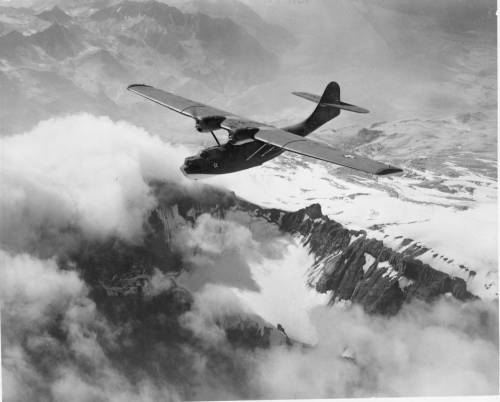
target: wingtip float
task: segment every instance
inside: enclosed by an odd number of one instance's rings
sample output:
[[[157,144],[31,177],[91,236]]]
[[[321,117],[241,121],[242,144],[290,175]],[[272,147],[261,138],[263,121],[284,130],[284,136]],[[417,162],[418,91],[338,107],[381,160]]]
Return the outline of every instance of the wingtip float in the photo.
[[[337,82],[330,82],[321,96],[303,92],[292,92],[293,94],[316,103],[316,108],[308,118],[298,124],[282,128],[259,122],[253,121],[145,84],[130,84],[127,89],[143,97],[195,120],[197,131],[211,133],[218,145],[201,150],[197,155],[186,158],[180,170],[187,176],[194,179],[221,174],[231,173],[258,166],[284,152],[288,151],[376,175],[387,175],[403,172],[399,168],[363,157],[339,150],[320,142],[305,138],[309,134],[327,122],[339,115],[342,110],[359,113],[369,113],[367,109],[340,101],[340,88]],[[228,141],[221,145],[214,131],[223,129],[228,132]]]

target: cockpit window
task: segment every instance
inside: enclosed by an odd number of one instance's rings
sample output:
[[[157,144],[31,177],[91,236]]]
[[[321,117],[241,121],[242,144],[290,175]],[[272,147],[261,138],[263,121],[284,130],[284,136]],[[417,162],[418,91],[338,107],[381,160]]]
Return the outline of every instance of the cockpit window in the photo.
[[[192,159],[188,158],[186,159],[185,160],[185,165],[189,170],[191,172],[200,172],[202,171],[202,167],[199,159],[195,158]]]

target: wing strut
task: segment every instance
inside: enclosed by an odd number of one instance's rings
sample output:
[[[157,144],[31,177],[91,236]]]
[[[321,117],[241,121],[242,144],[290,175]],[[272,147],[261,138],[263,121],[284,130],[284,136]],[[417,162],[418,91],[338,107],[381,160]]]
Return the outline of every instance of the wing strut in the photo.
[[[213,131],[210,131],[215,140],[220,147],[221,145],[218,139],[215,135]]]
[[[263,143],[265,144],[260,147],[253,153],[248,157],[246,159],[247,161],[251,159],[256,155],[264,148],[269,145],[267,143]]]

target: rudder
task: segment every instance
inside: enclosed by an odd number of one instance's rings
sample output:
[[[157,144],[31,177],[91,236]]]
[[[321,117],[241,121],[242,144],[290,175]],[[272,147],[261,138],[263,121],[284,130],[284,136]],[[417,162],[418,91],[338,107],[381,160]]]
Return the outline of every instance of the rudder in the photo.
[[[321,95],[320,103],[339,103],[340,101],[340,87],[338,83],[336,82],[330,82],[325,89],[322,96]]]

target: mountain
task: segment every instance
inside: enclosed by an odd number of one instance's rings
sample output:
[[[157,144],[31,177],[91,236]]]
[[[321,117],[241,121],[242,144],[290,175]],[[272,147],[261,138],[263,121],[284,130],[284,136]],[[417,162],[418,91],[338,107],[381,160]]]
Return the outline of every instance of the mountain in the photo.
[[[403,2],[395,0],[389,0],[380,3],[381,6],[392,10],[396,10],[401,13],[414,16],[423,15],[423,7],[426,9],[426,13],[431,14],[436,20],[446,31],[451,33],[464,32],[475,30],[483,31],[492,29],[494,24],[496,9],[494,2],[486,0],[456,0],[451,8],[447,9],[432,1],[428,0],[423,0],[418,7],[414,4],[410,2]],[[362,0],[357,0],[369,9],[369,2]]]
[[[259,42],[233,21],[227,18],[213,18],[201,13],[190,14],[182,12],[176,8],[155,1],[139,2],[126,1],[117,5],[99,10],[90,17],[106,27],[105,32],[117,35],[126,27],[132,35],[128,35],[138,43],[143,42],[161,54],[166,54],[182,60],[185,64],[185,71],[201,80],[206,78],[210,81],[215,79],[220,86],[219,76],[223,74],[228,79],[249,84],[253,82],[269,79],[277,67],[277,59],[275,55],[263,48]],[[111,23],[111,30],[107,30]]]
[[[368,126],[352,125],[330,129],[324,126],[311,136],[332,146],[402,167],[404,172],[396,177],[376,178],[320,162],[316,162],[292,155],[284,155],[258,168],[227,177],[210,178],[209,183],[229,188],[245,199],[266,207],[287,210],[303,208],[304,202],[320,204],[324,215],[353,230],[366,231],[367,237],[382,241],[395,251],[406,253],[416,248],[422,252],[414,258],[449,275],[466,280],[469,291],[483,298],[492,299],[498,298],[496,221],[498,216],[497,207],[497,154],[496,111],[490,109],[491,93],[480,97],[488,100],[478,111],[465,111],[433,118],[416,118],[377,122]]]
[[[14,30],[0,37],[0,56],[4,61],[4,63],[17,64],[22,64],[28,62],[40,62],[43,58],[43,54],[31,43],[29,39],[16,30]]]
[[[449,293],[460,300],[467,300],[474,297],[466,288],[466,283],[463,279],[450,276],[419,261],[417,257],[427,251],[425,248],[416,246],[408,247],[402,252],[397,252],[385,246],[382,241],[368,238],[365,231],[349,231],[336,222],[323,215],[319,204],[314,204],[297,212],[281,214],[279,222],[281,229],[291,233],[298,233],[304,238],[304,242],[316,256],[315,267],[310,275],[318,281],[314,284],[319,292],[331,291],[331,301],[348,300],[361,304],[370,313],[396,314],[404,302],[416,297],[429,302],[442,295]],[[412,239],[402,239],[402,245],[412,244]]]
[[[18,68],[54,73],[62,80],[70,80],[76,89],[68,100],[67,105],[83,91],[86,97],[94,97],[93,111],[102,107],[101,113],[109,113],[116,118],[128,113],[137,123],[146,125],[155,130],[152,115],[156,115],[155,109],[145,105],[140,114],[130,113],[132,102],[125,89],[131,82],[149,82],[165,86],[171,90],[184,89],[187,96],[200,95],[199,88],[205,88],[207,94],[213,98],[228,92],[240,91],[250,86],[268,81],[275,76],[280,66],[280,60],[271,43],[262,40],[263,27],[272,35],[281,28],[260,19],[256,14],[252,19],[261,29],[253,31],[257,38],[236,20],[223,16],[212,16],[196,11],[182,11],[163,2],[149,1],[62,3],[37,13],[27,8],[4,7],[4,18],[0,18],[4,34],[0,36],[0,67],[9,80],[20,86],[20,91],[34,94],[33,88],[26,87],[14,71]],[[34,119],[13,120],[18,113],[7,104],[3,126],[4,131],[22,125],[26,128],[35,123]],[[31,96],[25,107],[33,110],[32,116],[40,116],[46,103],[43,96]],[[61,103],[57,114],[63,114],[73,108]],[[103,104],[99,101],[105,98],[115,103],[110,113],[108,100]],[[43,84],[49,93],[56,90]]]
[[[72,21],[72,17],[67,14],[57,6],[54,6],[52,9],[44,11],[36,15],[39,18],[48,21],[52,23],[56,23],[62,25],[68,24]]]
[[[267,22],[258,14],[247,5],[239,1],[222,0],[212,1],[195,0],[190,2],[183,2],[178,5],[181,9],[189,11],[196,11],[213,17],[222,18],[228,18],[234,21],[243,27],[264,46],[278,54],[291,49],[297,45],[297,40],[292,34],[283,27]]]
[[[58,60],[62,60],[76,55],[84,47],[75,32],[63,26],[56,22],[46,29],[28,37],[29,41],[43,49],[48,55]]]
[[[292,325],[266,320],[254,312],[241,310],[236,299],[228,304],[206,296],[200,305],[200,295],[220,286],[228,277],[211,278],[202,289],[194,290],[191,279],[199,269],[211,269],[209,263],[195,269],[188,261],[202,261],[212,255],[210,249],[190,248],[179,243],[185,230],[195,230],[209,215],[220,227],[213,234],[224,237],[232,222],[256,228],[261,237],[278,230],[281,238],[294,238],[314,256],[315,263],[309,269],[309,285],[321,292],[327,292],[332,304],[349,301],[364,308],[369,314],[394,315],[413,299],[431,302],[447,294],[461,301],[474,299],[463,280],[443,273],[414,259],[422,250],[414,248],[403,253],[395,252],[378,240],[369,239],[365,232],[348,229],[324,216],[319,205],[314,204],[294,212],[264,208],[246,201],[227,191],[206,185],[186,187],[173,182],[154,182],[151,189],[158,203],[145,223],[143,238],[131,243],[115,237],[98,240],[86,240],[72,227],[64,228],[64,236],[74,236],[67,249],[57,249],[55,257],[64,272],[77,272],[89,290],[89,298],[106,321],[92,330],[114,367],[128,378],[136,379],[140,375],[152,379],[167,376],[169,383],[186,399],[221,399],[221,395],[228,392],[239,397],[254,397],[258,395],[251,385],[253,360],[273,349],[292,357],[297,353],[313,353],[317,347],[301,342],[286,334],[296,332]],[[355,365],[362,364],[362,356],[355,357],[341,344],[328,358]],[[62,320],[53,320],[48,331],[62,348],[69,336]],[[50,351],[39,351],[30,359],[33,368],[49,375],[52,371],[44,365],[52,356]],[[232,270],[236,269],[241,286],[244,281],[244,267],[227,252],[217,264],[227,258]],[[47,245],[58,244],[62,233],[48,233],[44,241]],[[197,361],[197,356],[203,356],[203,374],[193,372]],[[206,303],[216,303],[210,315],[202,310]],[[216,393],[205,388],[211,383],[217,384]],[[112,337],[104,332],[107,327],[114,329]],[[73,354],[66,354],[65,360],[74,361]]]
[[[191,193],[172,183],[155,183],[153,188],[159,204],[148,218],[148,230],[141,245],[130,246],[115,238],[101,244],[96,243],[86,244],[66,257],[75,262],[87,284],[104,296],[114,289],[113,295],[135,294],[138,298],[143,292],[138,289],[130,291],[131,286],[140,288],[145,282],[141,280],[153,274],[155,267],[178,277],[183,271],[182,257],[172,244],[175,231],[180,231],[183,226],[190,227],[202,214],[209,214],[219,220],[237,212],[276,226],[283,233],[298,236],[303,245],[315,256],[315,261],[309,272],[309,285],[323,293],[329,292],[332,303],[341,300],[348,300],[361,305],[370,313],[396,314],[404,303],[416,298],[429,302],[448,293],[460,300],[468,300],[476,297],[468,291],[465,280],[447,274],[419,261],[417,257],[428,250],[414,245],[401,252],[394,251],[379,240],[369,238],[365,231],[350,230],[322,214],[320,204],[314,204],[294,212],[263,208],[239,198],[234,194],[207,186],[202,186],[199,193]],[[402,243],[411,244],[412,240],[402,239]]]

